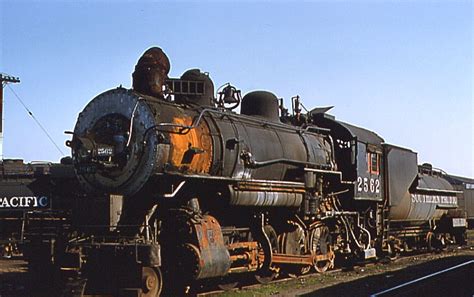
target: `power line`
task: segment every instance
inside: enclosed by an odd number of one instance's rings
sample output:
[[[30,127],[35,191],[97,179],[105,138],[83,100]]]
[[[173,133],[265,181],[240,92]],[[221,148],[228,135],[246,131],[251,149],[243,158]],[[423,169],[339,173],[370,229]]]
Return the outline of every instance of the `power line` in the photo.
[[[12,92],[24,108],[27,112],[33,119],[36,123],[41,129],[53,144],[56,148],[61,154],[62,156],[66,156],[50,135],[47,131],[39,121],[29,109],[26,105],[17,94],[11,87],[10,85],[7,85],[8,87]]]

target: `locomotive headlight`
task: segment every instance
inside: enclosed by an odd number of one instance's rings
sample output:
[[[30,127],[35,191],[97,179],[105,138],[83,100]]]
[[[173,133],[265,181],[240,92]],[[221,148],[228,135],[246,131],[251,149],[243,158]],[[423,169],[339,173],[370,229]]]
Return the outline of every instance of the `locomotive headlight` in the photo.
[[[99,95],[90,102],[79,116],[71,143],[72,152],[75,168],[79,179],[90,191],[129,195],[136,193],[144,184],[152,173],[156,162],[155,148],[157,143],[157,137],[155,133],[145,133],[155,125],[155,119],[148,105],[138,94],[123,88],[118,88]]]

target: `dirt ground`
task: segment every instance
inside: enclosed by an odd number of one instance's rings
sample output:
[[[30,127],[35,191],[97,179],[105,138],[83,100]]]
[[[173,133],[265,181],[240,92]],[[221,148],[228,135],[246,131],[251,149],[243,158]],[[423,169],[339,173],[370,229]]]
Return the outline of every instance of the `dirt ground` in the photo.
[[[461,249],[454,248],[442,253],[429,253],[404,257],[392,262],[372,264],[356,267],[350,271],[334,271],[272,284],[255,288],[245,288],[241,290],[217,294],[213,296],[228,297],[272,296],[291,297],[295,296],[306,297],[329,296],[367,296],[410,280],[421,277],[446,268],[474,259],[474,230],[469,233],[469,247]],[[27,263],[21,259],[0,259],[0,297],[35,297],[28,291],[29,277],[27,273]],[[415,296],[474,296],[474,265],[471,265],[463,274],[450,280],[442,279],[441,281],[443,290],[423,291]],[[454,289],[449,292],[449,288]]]
[[[468,246],[463,248],[452,248],[442,253],[426,253],[404,257],[394,261],[355,267],[352,271],[330,271],[324,274],[318,274],[308,277],[295,279],[279,283],[274,283],[256,288],[243,288],[243,290],[220,293],[215,296],[222,297],[258,297],[262,296],[287,297],[347,296],[368,296],[403,283],[474,259],[474,230],[468,230]],[[444,296],[474,296],[474,265],[469,265],[460,275],[448,280],[443,276],[439,282],[441,285],[430,284],[431,289],[425,289],[415,294],[403,294],[398,296]],[[387,294],[383,296],[394,296]]]
[[[306,278],[295,279],[285,282],[268,285],[253,289],[245,289],[238,291],[221,293],[215,296],[224,297],[242,297],[267,296],[292,297],[296,296],[305,297],[332,296],[368,296],[403,283],[474,259],[474,248],[460,250],[456,249],[440,254],[426,254],[407,257],[389,263],[356,267],[351,271],[335,271],[324,274],[313,275]],[[474,265],[470,265],[468,273],[450,282],[444,281],[442,286],[446,289],[452,289],[439,295],[427,292],[420,294],[400,295],[402,296],[474,296]]]
[[[27,263],[21,259],[0,259],[0,297],[24,297],[29,296],[26,294],[28,281],[27,267]]]

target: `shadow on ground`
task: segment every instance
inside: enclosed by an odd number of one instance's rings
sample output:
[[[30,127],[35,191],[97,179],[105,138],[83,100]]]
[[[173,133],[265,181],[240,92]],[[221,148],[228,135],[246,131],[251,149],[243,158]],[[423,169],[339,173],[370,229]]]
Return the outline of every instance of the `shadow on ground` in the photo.
[[[459,256],[440,259],[417,265],[408,267],[397,271],[393,271],[373,276],[369,276],[361,279],[332,286],[297,296],[304,297],[335,296],[369,296],[410,281],[436,272],[474,259],[474,256]],[[474,264],[472,263],[461,268],[449,273],[442,274],[432,278],[423,283],[419,282],[407,289],[405,288],[383,294],[376,296],[427,296],[431,297],[464,296],[474,297]]]

